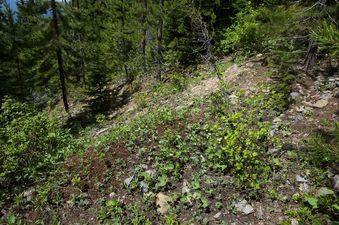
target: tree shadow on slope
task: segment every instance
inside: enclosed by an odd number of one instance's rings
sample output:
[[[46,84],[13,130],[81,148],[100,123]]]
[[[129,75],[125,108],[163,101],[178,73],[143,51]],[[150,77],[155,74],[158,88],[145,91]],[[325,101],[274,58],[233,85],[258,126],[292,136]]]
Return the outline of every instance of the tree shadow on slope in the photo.
[[[106,88],[97,93],[93,96],[92,96],[84,102],[86,106],[85,106],[83,110],[76,114],[71,116],[66,123],[66,128],[71,128],[71,132],[74,134],[78,134],[80,130],[93,125],[97,123],[96,119],[96,115],[101,114],[106,115],[106,116],[116,111],[123,106],[127,104],[130,100],[131,96],[133,93],[131,89],[127,83],[123,83],[113,88]]]

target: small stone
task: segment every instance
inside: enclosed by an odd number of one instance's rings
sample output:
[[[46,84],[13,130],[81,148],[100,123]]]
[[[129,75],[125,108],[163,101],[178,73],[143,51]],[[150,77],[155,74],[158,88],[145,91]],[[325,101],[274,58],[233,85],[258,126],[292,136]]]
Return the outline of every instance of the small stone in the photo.
[[[104,128],[96,132],[94,136],[97,137],[95,136],[99,136],[104,133],[108,131],[110,128]]]
[[[188,181],[185,179],[184,178],[182,190],[182,194],[189,193],[190,192],[189,185]]]
[[[339,98],[339,92],[336,92],[334,95],[335,98]]]
[[[304,112],[305,111],[305,107],[303,106],[299,106],[301,107],[296,107],[296,111],[299,112]]]
[[[143,192],[147,193],[145,192],[148,192],[149,188],[148,184],[142,181],[140,183],[140,188]]]
[[[300,98],[301,96],[302,95],[298,92],[291,92],[290,95],[291,99],[296,100]]]
[[[285,217],[283,216],[279,216],[278,219],[280,221],[284,221],[285,219]]]
[[[296,181],[299,182],[304,183],[308,182],[305,178],[299,175],[296,175]]]
[[[170,207],[169,203],[170,199],[170,197],[160,192],[161,193],[158,193],[156,197],[157,197],[156,204],[156,205],[160,207],[156,209],[158,210],[157,211],[161,214],[163,215],[166,214]]]
[[[223,213],[220,212],[216,213],[213,217],[214,219],[219,220],[222,214]]]
[[[257,212],[257,218],[259,219],[263,219],[264,217],[264,213],[261,205],[259,205]]]
[[[324,99],[320,99],[322,100],[318,100],[315,104],[311,105],[316,108],[323,108],[328,104],[328,100]]]
[[[299,222],[295,219],[291,219],[291,225],[299,225]]]
[[[125,179],[124,182],[124,184],[128,187],[129,187],[131,183],[134,178],[134,175],[130,177]]]
[[[334,190],[337,192],[339,192],[339,175],[335,175],[333,179],[334,181]]]
[[[334,192],[326,187],[322,187],[317,191],[316,196],[334,195],[332,194],[334,194]]]
[[[33,198],[34,192],[35,194],[35,190],[36,189],[32,188],[27,190],[23,193],[24,198],[25,197],[27,201],[31,201]]]
[[[269,151],[266,153],[270,154],[274,154],[280,151],[278,150],[280,149],[275,148],[271,148],[267,150]]]
[[[309,187],[307,183],[301,183],[299,187],[299,190],[305,193],[307,193],[309,191]]]
[[[109,194],[109,198],[112,199],[115,197],[115,193],[113,192]]]
[[[147,170],[148,169],[148,165],[144,164],[141,164],[140,167],[145,170]]]
[[[254,210],[252,206],[248,204],[246,200],[243,200],[241,201],[236,204],[235,205],[237,212],[240,212],[244,214],[245,215],[246,215],[250,214],[254,212]]]

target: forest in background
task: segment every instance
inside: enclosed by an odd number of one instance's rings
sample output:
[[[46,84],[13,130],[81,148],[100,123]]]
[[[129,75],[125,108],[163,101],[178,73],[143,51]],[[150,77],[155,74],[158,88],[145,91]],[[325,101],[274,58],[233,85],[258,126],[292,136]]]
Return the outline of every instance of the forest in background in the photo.
[[[339,43],[339,9],[337,0],[301,1],[283,0],[73,0],[17,0],[15,9],[5,0],[0,0],[0,192],[1,223],[9,224],[24,224],[36,221],[47,224],[71,224],[70,220],[62,220],[63,203],[69,201],[76,207],[96,210],[95,223],[150,224],[153,219],[156,223],[177,224],[180,209],[175,210],[162,219],[153,214],[147,214],[153,194],[142,196],[144,207],[129,205],[120,199],[101,200],[88,194],[92,174],[86,169],[66,165],[77,153],[86,159],[95,161],[97,156],[106,162],[110,161],[109,149],[116,148],[140,158],[154,157],[157,173],[149,175],[136,170],[126,188],[132,194],[142,182],[154,193],[173,191],[178,183],[186,179],[190,181],[190,189],[198,191],[204,173],[229,174],[235,179],[231,185],[248,200],[261,198],[267,188],[269,197],[279,199],[274,188],[267,179],[283,167],[278,157],[266,156],[269,149],[280,149],[284,152],[282,137],[269,134],[275,118],[299,102],[293,93],[297,83],[303,84],[303,76],[315,80],[325,75],[327,84],[338,76]],[[334,169],[334,177],[338,171],[338,121],[332,118],[326,123],[329,134],[325,137],[317,135],[306,143],[310,159],[304,155],[299,161],[316,165],[314,180],[319,186],[331,183],[326,177],[328,167]],[[323,198],[306,195],[292,196],[293,201],[307,205],[298,211],[288,212],[289,218],[297,218],[301,224],[322,224],[326,221],[337,221],[339,208],[336,194]],[[271,89],[252,97],[247,96],[224,80],[224,72],[233,64],[241,65],[254,59],[266,70],[260,75],[269,77],[275,83],[260,84],[260,90]],[[220,90],[203,100],[194,100],[189,109],[179,106],[166,108],[163,100],[182,95],[193,83],[215,76],[220,84]],[[191,203],[190,198],[197,200],[198,212],[203,214],[222,207],[216,197],[205,197],[199,192],[192,197],[187,193],[179,200]],[[195,165],[201,155],[202,172],[191,180],[184,176],[186,165]],[[71,196],[57,188],[68,185],[81,191]],[[191,114],[201,110],[205,113],[204,121],[196,124]],[[102,194],[111,191],[106,183],[97,178],[96,183]],[[132,100],[137,104],[136,110],[118,111]],[[120,158],[104,166],[108,171],[113,163],[123,171]],[[171,121],[182,121],[188,126],[177,128]],[[51,206],[53,213],[42,214],[42,208]],[[243,100],[236,106],[232,103],[234,95]],[[157,149],[158,153],[143,153],[144,148]],[[192,220],[202,225],[205,221],[197,215]],[[133,121],[134,114],[145,111],[145,115]],[[37,213],[37,217],[24,215],[25,210]],[[168,127],[169,132],[157,131],[160,126]],[[93,136],[93,132],[109,134]],[[181,129],[187,133],[175,135]],[[212,200],[216,206],[208,205]],[[322,86],[322,91],[330,91]]]
[[[217,56],[241,48],[250,53],[272,50],[272,46],[279,48],[278,43],[268,43],[270,35],[274,36],[286,29],[277,24],[274,31],[259,27],[258,22],[266,23],[284,16],[282,10],[278,5],[287,5],[292,3],[271,0],[253,1],[238,0],[238,1],[132,1],[125,0],[117,1],[17,1],[17,11],[13,11],[8,3],[3,0],[1,4],[1,79],[0,96],[10,95],[26,101],[30,101],[46,106],[48,102],[51,107],[62,97],[64,108],[68,111],[68,94],[96,97],[99,102],[109,85],[123,81],[129,83],[142,76],[155,76],[159,81],[166,80],[166,75],[203,62],[215,63]],[[328,8],[319,11],[319,17],[311,20],[309,28],[296,26],[296,29],[304,29],[305,38],[289,37],[307,46],[312,33],[317,32],[312,25],[324,21],[324,33],[328,29],[335,29],[337,13],[332,6],[330,13]],[[326,47],[337,39],[323,40],[331,37],[319,37],[320,44]],[[336,1],[320,1],[319,6],[336,4]],[[237,30],[227,32],[238,24]],[[308,4],[312,2],[302,1],[298,4]],[[333,49],[334,54],[338,54],[337,49]],[[276,8],[270,12],[269,8]],[[285,47],[283,42],[280,47]]]

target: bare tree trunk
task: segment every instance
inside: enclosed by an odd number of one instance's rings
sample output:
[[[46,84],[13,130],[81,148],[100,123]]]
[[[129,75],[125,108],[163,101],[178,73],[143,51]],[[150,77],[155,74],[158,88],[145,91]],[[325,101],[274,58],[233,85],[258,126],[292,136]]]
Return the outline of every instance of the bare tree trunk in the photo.
[[[143,36],[142,45],[143,63],[143,67],[145,73],[147,70],[146,50],[147,44],[146,40],[147,36],[147,29],[146,24],[147,12],[148,4],[147,0],[142,0],[143,6],[145,11],[142,16],[141,20],[143,27]]]
[[[131,77],[128,69],[128,65],[126,63],[128,59],[128,55],[127,50],[128,52],[128,48],[125,37],[123,34],[122,39],[122,55],[123,65],[123,69],[125,73],[125,78],[127,83],[131,83],[133,81],[132,77]],[[125,14],[125,10],[124,6],[122,6],[121,11],[121,22],[122,24],[121,29],[121,33],[124,34],[125,30],[125,22],[124,18]],[[122,4],[124,3],[124,0],[121,0]]]
[[[163,29],[163,22],[162,15],[159,15],[158,25],[157,32],[157,39],[158,43],[157,48],[157,67],[157,79],[160,80],[162,79],[162,47]],[[163,0],[160,0],[160,9],[161,7],[160,13],[162,12],[163,2]]]
[[[208,63],[216,74],[221,84],[222,85],[224,82],[222,78],[222,75],[216,63],[217,59],[215,55],[213,54],[212,50],[212,46],[211,42],[212,38],[209,31],[208,30],[208,25],[204,22],[200,12],[193,5],[190,16],[191,22],[191,27],[194,32],[195,32],[196,38],[195,42],[197,43],[197,51],[200,51],[200,54],[203,61]],[[224,97],[227,98],[228,94],[223,85],[222,87],[221,85],[221,92]]]
[[[59,31],[57,14],[56,9],[56,2],[55,0],[51,0],[52,15],[52,19],[54,32],[54,37],[56,44],[56,53],[58,65],[59,75],[60,83],[61,85],[63,102],[65,111],[68,112],[69,108],[69,107],[67,99],[67,92],[65,82],[65,75],[64,71],[62,54],[59,37],[60,35],[60,31]]]

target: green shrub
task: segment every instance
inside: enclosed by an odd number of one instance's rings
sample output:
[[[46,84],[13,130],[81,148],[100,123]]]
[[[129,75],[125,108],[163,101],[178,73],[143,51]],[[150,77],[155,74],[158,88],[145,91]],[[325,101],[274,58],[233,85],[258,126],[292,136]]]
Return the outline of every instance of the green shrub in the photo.
[[[319,46],[319,50],[327,52],[331,55],[335,57],[339,57],[339,31],[336,25],[328,21],[322,20],[324,21],[320,21],[318,25],[317,30],[312,32],[313,39],[314,39]]]
[[[268,119],[277,116],[284,106],[283,94],[272,91],[272,95],[268,97],[263,94],[258,94],[250,98],[245,98],[242,93],[238,94],[237,99],[237,106],[231,104],[227,102],[218,102],[212,109],[216,115],[215,123],[211,124],[209,128],[211,133],[207,141],[209,145],[206,150],[209,167],[217,171],[230,173],[235,175],[238,180],[240,185],[255,190],[259,190],[261,186],[269,176],[271,170],[270,165],[272,164],[271,160],[266,154],[267,149],[271,146],[279,146],[278,140],[271,136],[269,132],[271,124]],[[220,99],[220,96],[216,96],[216,100]]]
[[[185,89],[186,89],[186,88],[188,84],[187,80],[182,74],[178,73],[174,73],[170,75],[170,79],[173,85],[177,90],[181,91]]]
[[[308,140],[308,144],[309,150],[308,154],[309,158],[314,165],[321,166],[328,165],[332,163],[338,163],[339,161],[339,123],[336,123],[334,128],[326,137],[323,135],[318,135],[313,137]]]
[[[69,141],[70,135],[59,127],[56,119],[50,117],[45,113],[36,111],[30,106],[26,104],[17,102],[16,101],[6,98],[1,108],[0,121],[1,126],[0,131],[0,142],[1,146],[0,153],[0,185],[5,187],[10,184],[34,178],[38,173],[52,165],[62,154],[61,148],[67,147]]]
[[[230,52],[241,49],[246,52],[253,53],[276,48],[283,46],[283,40],[282,35],[286,35],[299,29],[294,22],[300,14],[296,13],[301,10],[295,6],[286,9],[281,6],[277,6],[272,9],[271,8],[261,7],[255,9],[250,6],[247,6],[236,15],[235,22],[232,26],[226,29],[223,33],[223,37],[220,43],[220,49],[224,52]],[[291,29],[291,24],[293,24],[293,29]]]

